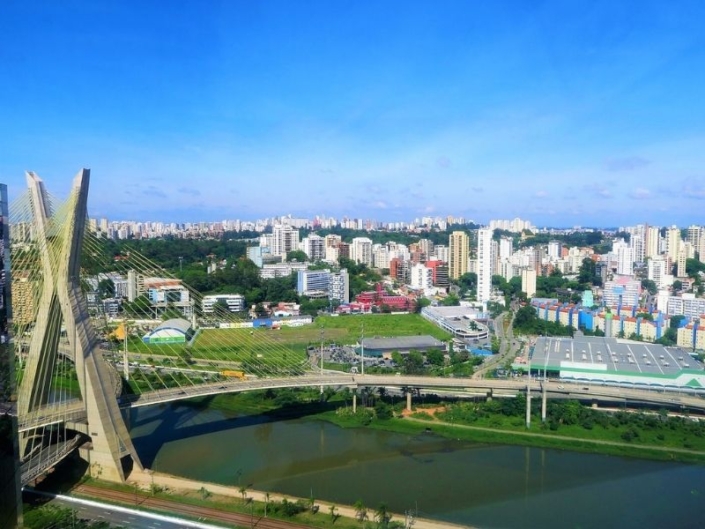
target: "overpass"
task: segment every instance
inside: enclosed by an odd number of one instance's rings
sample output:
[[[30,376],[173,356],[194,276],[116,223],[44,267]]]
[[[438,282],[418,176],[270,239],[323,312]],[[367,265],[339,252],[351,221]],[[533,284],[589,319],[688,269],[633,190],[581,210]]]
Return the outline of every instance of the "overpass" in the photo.
[[[305,387],[347,387],[353,389],[361,387],[383,387],[437,389],[476,392],[490,396],[498,391],[515,395],[528,390],[537,394],[543,390],[542,381],[522,379],[486,379],[385,375],[324,374],[292,377],[248,379],[247,380],[231,379],[212,383],[164,389],[133,395],[123,395],[118,402],[122,409],[135,408],[179,401],[199,397],[260,390]],[[651,390],[599,385],[573,384],[555,381],[546,381],[546,391],[553,395],[596,402],[628,402],[659,406],[684,408],[705,412],[705,395],[669,390]],[[19,429],[24,431],[68,420],[79,422],[85,419],[85,410],[79,401],[59,405],[47,406],[20,418]]]

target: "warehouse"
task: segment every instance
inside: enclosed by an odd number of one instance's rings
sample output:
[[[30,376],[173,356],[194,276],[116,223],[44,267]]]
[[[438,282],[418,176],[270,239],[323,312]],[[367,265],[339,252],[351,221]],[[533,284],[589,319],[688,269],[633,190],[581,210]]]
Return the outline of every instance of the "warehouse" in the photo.
[[[395,351],[405,354],[411,351],[425,352],[432,349],[437,349],[445,352],[445,343],[425,334],[416,336],[396,337],[388,338],[376,337],[363,339],[364,352],[365,356],[374,357],[380,357],[390,354]]]
[[[536,342],[530,353],[529,368],[532,374],[540,376],[558,377],[563,380],[572,380],[589,382],[623,384],[645,387],[659,387],[705,389],[705,372],[702,364],[685,351],[676,347],[666,347],[656,344],[599,337],[578,337],[574,339],[566,338],[540,337]],[[527,368],[526,364],[515,364],[515,368]]]

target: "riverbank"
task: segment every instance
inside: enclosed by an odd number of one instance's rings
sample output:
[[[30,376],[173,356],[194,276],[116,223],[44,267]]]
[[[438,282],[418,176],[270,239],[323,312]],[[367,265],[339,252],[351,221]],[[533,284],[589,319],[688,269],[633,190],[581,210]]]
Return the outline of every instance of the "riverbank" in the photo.
[[[242,491],[239,487],[229,486],[192,480],[159,472],[147,471],[134,471],[127,481],[128,485],[144,490],[163,490],[171,495],[182,496],[196,498],[202,498],[205,490],[214,501],[234,498],[244,503],[247,499],[264,505],[266,503],[281,502],[285,499],[292,502],[301,501],[308,502],[308,499],[248,489]],[[344,517],[358,526],[363,527],[362,523],[358,521],[356,507],[315,500],[318,507],[318,518],[315,527],[341,527],[337,517]],[[439,521],[421,518],[414,518],[414,527],[418,529],[449,529],[472,528],[468,526],[464,526]],[[404,522],[405,514],[389,513],[391,522]],[[304,523],[306,522],[292,517],[291,522]],[[369,509],[368,520],[373,517],[373,509]],[[335,508],[335,517],[330,515],[331,507]]]
[[[429,431],[443,437],[486,444],[518,445],[614,456],[674,462],[705,464],[705,452],[692,449],[596,439],[572,437],[553,433],[543,433],[539,431],[520,431],[462,424],[443,421],[434,416],[418,413],[413,416],[408,416],[386,420],[376,420],[362,425],[356,418],[325,411],[310,418],[327,421],[344,428],[369,428],[413,435]]]

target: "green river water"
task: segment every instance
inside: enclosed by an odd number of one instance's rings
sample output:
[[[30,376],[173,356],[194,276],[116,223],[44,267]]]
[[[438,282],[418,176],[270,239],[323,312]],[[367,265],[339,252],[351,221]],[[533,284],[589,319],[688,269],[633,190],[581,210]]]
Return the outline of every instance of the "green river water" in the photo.
[[[328,423],[311,419],[272,421],[262,416],[232,417],[218,411],[176,405],[139,409],[132,418],[132,435],[143,462],[154,469],[187,478],[308,497],[349,505],[361,498],[372,510],[382,501],[394,512],[418,511],[419,516],[486,528],[705,528],[705,467],[527,447],[478,444],[441,438],[429,433],[414,436],[363,429],[343,429]]]

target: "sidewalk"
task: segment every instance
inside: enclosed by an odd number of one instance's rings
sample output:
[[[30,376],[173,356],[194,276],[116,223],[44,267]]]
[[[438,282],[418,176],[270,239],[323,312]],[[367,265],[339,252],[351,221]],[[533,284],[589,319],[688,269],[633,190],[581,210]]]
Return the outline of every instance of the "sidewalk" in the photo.
[[[133,471],[126,483],[145,489],[149,489],[153,483],[176,493],[190,493],[197,492],[203,488],[212,494],[222,496],[243,499],[237,487],[220,485],[216,484],[191,480],[157,472],[145,471]],[[464,526],[421,518],[415,518],[412,526],[417,529],[457,529],[464,528],[473,529],[468,526]],[[337,514],[347,518],[356,519],[356,514],[353,506],[341,505],[316,500],[316,504],[320,506],[320,512],[327,517],[331,505],[335,505]],[[266,501],[265,492],[247,489],[246,497],[262,503]],[[269,501],[280,501],[285,498],[294,501],[300,498],[285,495],[269,493]],[[391,513],[391,521],[404,521],[404,514]],[[372,508],[367,515],[372,516]]]

